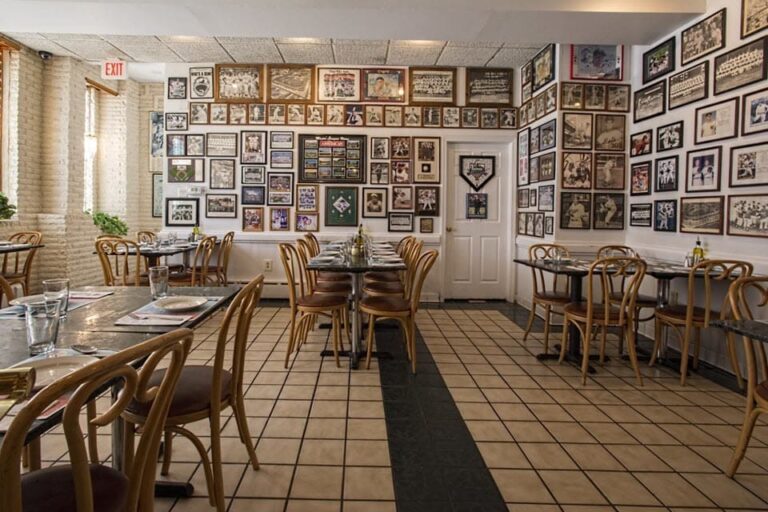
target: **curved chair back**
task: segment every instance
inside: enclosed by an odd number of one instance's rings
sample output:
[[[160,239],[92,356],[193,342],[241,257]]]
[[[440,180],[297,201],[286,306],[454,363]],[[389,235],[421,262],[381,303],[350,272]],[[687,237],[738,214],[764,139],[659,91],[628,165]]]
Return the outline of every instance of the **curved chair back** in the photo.
[[[418,311],[423,285],[428,275],[439,255],[438,250],[430,250],[421,255],[416,262],[414,266],[414,270],[411,276],[411,282],[410,286],[406,286],[406,298],[410,301],[412,315]]]
[[[599,248],[596,255],[596,259],[599,259],[615,257],[638,257],[637,253],[631,247],[624,245],[607,245]],[[624,278],[619,277],[610,280],[611,288],[611,293],[624,292],[626,283]]]
[[[14,253],[7,253],[3,256],[2,271],[2,275],[24,275],[25,290],[27,290],[32,263],[38,249],[34,248],[27,251],[22,251]],[[37,231],[25,231],[15,233],[9,236],[8,240],[14,244],[28,244],[33,246],[42,244],[43,237],[41,233]]]
[[[304,268],[301,263],[301,257],[298,250],[292,244],[282,243],[279,246],[280,255],[286,276],[288,286],[290,307],[294,311],[298,297],[303,297],[308,291],[309,284],[307,276],[305,275]],[[298,294],[297,291],[297,284],[298,286]]]
[[[759,308],[768,308],[768,276],[751,276],[739,278],[729,286],[728,299],[733,318],[737,320],[751,320],[755,318],[755,313]],[[768,380],[768,361],[766,357],[765,346],[763,342],[757,341],[744,335],[743,339],[748,377],[748,397],[752,396],[759,381],[757,367],[759,362],[762,380]]]
[[[554,260],[558,251],[562,258],[570,258],[570,251],[564,246],[556,244],[534,244],[529,247],[528,254],[529,260]],[[559,292],[558,287],[559,282],[557,274],[553,274],[551,289],[547,281],[548,273],[543,270],[531,267],[534,296],[539,293]]]
[[[228,283],[228,268],[230,256],[234,241],[235,234],[233,231],[226,233],[222,240],[217,261],[217,269],[219,281],[225,287]]]
[[[634,320],[636,300],[643,279],[645,275],[647,266],[645,262],[640,258],[624,256],[625,257],[611,257],[598,259],[590,265],[588,276],[587,293],[587,316],[589,321],[593,318],[595,306],[603,308],[602,318],[608,319],[611,308],[619,307],[619,325],[630,325]],[[623,292],[620,300],[610,299],[610,294],[613,289],[613,282],[617,279],[621,280],[624,284]],[[595,276],[599,284],[599,295],[596,295]],[[585,332],[591,332],[589,323]],[[602,304],[598,304],[598,300],[602,300]]]
[[[404,237],[396,244],[395,251],[396,252],[402,256],[406,246],[412,241],[415,240],[415,236],[409,235]]]
[[[206,236],[199,242],[194,254],[191,264],[191,286],[207,286],[210,262],[216,246],[216,236]]]
[[[137,241],[139,244],[146,243],[154,243],[158,238],[156,233],[152,231],[137,231]]]
[[[309,243],[312,250],[312,256],[315,256],[319,254],[321,249],[319,241],[316,236],[312,233],[305,233],[304,237]]]
[[[309,294],[313,293],[317,284],[317,275],[315,271],[308,270],[307,267],[310,259],[313,257],[312,252],[311,244],[307,241],[303,239],[297,239],[297,252],[298,258],[297,262],[301,269],[301,273],[306,276],[307,290]]]
[[[101,263],[105,286],[140,286],[142,263],[142,258],[139,246],[133,241],[112,237],[110,238],[100,238],[96,240],[95,247]]]
[[[62,397],[69,396],[63,415],[62,425],[69,454],[74,494],[62,497],[72,499],[73,508],[80,512],[93,511],[93,483],[91,477],[91,463],[86,454],[85,440],[80,423],[83,407],[92,400],[95,393],[116,382],[123,386],[119,399],[105,412],[90,420],[93,425],[104,427],[115,421],[121,421],[120,416],[127,405],[134,399],[144,403],[151,402],[148,417],[130,465],[127,469],[128,487],[127,503],[114,508],[130,512],[152,510],[157,457],[164,425],[179,376],[193,340],[193,330],[178,329],[116,353],[77,370],[45,387],[26,403],[11,423],[0,446],[0,510],[7,512],[22,512],[22,488],[20,472],[22,453],[29,429],[42,413]],[[167,369],[159,386],[148,387],[150,378],[161,362]],[[132,365],[141,360],[145,360],[139,371]],[[35,489],[44,494],[49,489]]]
[[[703,327],[708,327],[711,319],[713,297],[712,290],[713,284],[719,282],[734,281],[739,278],[752,276],[753,265],[747,261],[721,259],[719,260],[704,260],[690,269],[688,280],[688,297],[686,309],[686,324],[691,325],[693,320],[696,294],[696,281],[702,278],[704,290],[703,299],[704,318]],[[729,308],[728,298],[726,296],[720,316],[726,316]]]
[[[0,276],[0,305],[4,304],[3,303],[3,297],[6,304],[15,299],[15,294],[11,286],[6,279]]]

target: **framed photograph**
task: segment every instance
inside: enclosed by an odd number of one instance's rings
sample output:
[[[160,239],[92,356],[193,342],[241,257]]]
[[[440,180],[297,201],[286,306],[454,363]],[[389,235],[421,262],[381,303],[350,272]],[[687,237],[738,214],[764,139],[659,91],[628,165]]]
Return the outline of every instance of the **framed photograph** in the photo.
[[[440,183],[440,137],[413,137],[414,155],[414,183]]]
[[[630,158],[652,154],[653,150],[653,130],[649,129],[641,132],[630,135]]]
[[[768,185],[768,142],[759,143],[731,148],[730,153],[730,178],[729,182],[731,187],[740,187],[763,186]]]
[[[556,152],[551,152],[546,154],[539,156],[539,182],[550,181],[555,179],[555,158]]]
[[[200,157],[205,156],[206,143],[205,145],[206,135],[204,134],[187,134],[186,137],[186,156],[193,156]]]
[[[719,235],[723,233],[724,215],[724,196],[709,196],[707,197],[682,197],[680,200],[680,232],[688,233],[711,234],[715,234]]]
[[[278,207],[269,209],[270,215],[270,231],[290,231],[290,208]]]
[[[193,67],[189,69],[189,83],[190,87],[189,92],[189,96],[190,100],[205,99],[212,99],[214,91],[213,80],[213,73],[214,71],[212,67]]]
[[[593,118],[592,114],[571,113],[567,112],[563,114],[563,125],[562,132],[563,149],[569,150],[591,150],[593,147]]]
[[[241,192],[242,196],[241,200],[243,205],[264,205],[266,202],[266,190],[264,186],[241,186]]]
[[[766,81],[766,51],[768,44],[768,37],[763,37],[728,52],[715,57],[714,64],[714,94],[718,95],[755,83]]]
[[[764,89],[745,95],[742,99],[743,104],[742,111],[743,120],[742,123],[742,135],[751,135],[757,133],[768,131],[768,89]]]
[[[765,219],[768,218],[768,195],[764,194],[755,194],[753,195],[732,195],[728,196],[728,211],[727,234],[737,236],[748,236],[753,237],[768,238],[768,226],[766,226]]]
[[[419,217],[419,232],[423,234],[429,234],[434,233],[434,218],[430,217]]]
[[[561,179],[561,187],[564,189],[592,189],[592,174],[593,166],[592,153],[562,152]]]
[[[594,146],[596,151],[625,151],[626,147],[626,116],[618,114],[595,114],[595,125],[594,136],[595,142]]]
[[[265,167],[252,165],[243,165],[241,168],[241,185],[265,184]]]
[[[631,184],[630,189],[630,195],[632,196],[651,195],[651,177],[652,173],[651,169],[652,165],[650,161],[633,164],[630,169],[630,180]]]
[[[504,129],[513,129],[517,128],[517,124],[518,110],[512,106],[508,108],[499,108],[499,128]],[[444,127],[448,127],[444,119],[443,123]],[[444,110],[450,109],[447,106]],[[458,106],[454,108],[458,110]]]
[[[443,107],[443,111],[442,115],[444,128],[461,128],[461,107]],[[507,109],[510,110],[514,110],[516,114],[516,109]]]
[[[427,68],[413,67],[409,67],[409,103],[412,105],[420,105],[424,106],[435,105],[452,105],[456,104],[456,68],[449,68],[431,67]]]
[[[293,206],[293,181],[294,175],[291,173],[268,173],[267,178],[267,206]]]
[[[237,194],[206,194],[206,218],[237,218]]]
[[[342,126],[345,124],[346,114],[345,110],[344,105],[336,104],[330,104],[326,106],[326,125],[333,126]]]
[[[571,45],[570,78],[580,80],[592,80],[623,81],[623,45]]]
[[[653,224],[652,219],[653,204],[649,203],[630,204],[630,216],[629,225],[635,227],[652,227]]]
[[[204,166],[205,160],[201,158],[170,158],[168,161],[168,183],[201,183],[205,181],[204,174]]]
[[[599,230],[624,230],[625,195],[616,193],[596,193],[593,197],[593,209],[594,213],[593,228]]]
[[[303,134],[299,135],[299,181],[306,183],[366,183],[365,173],[368,149],[367,139],[365,135],[332,135]]]
[[[741,38],[744,39],[765,29],[768,28],[768,17],[766,14],[766,8],[765,3],[761,0],[742,0],[741,11]]]
[[[665,232],[677,232],[677,200],[656,200],[654,203],[654,223],[653,225],[654,231]]]
[[[517,235],[525,235],[525,231],[527,222],[527,218],[528,214],[524,212],[517,214]]]
[[[385,185],[389,184],[390,162],[370,162],[370,183],[374,185]]]
[[[282,125],[286,124],[286,104],[268,104],[268,124],[273,125]]]
[[[555,76],[556,54],[556,46],[553,44],[549,44],[533,57],[532,62],[533,69],[532,92],[534,93],[542,88],[549,83],[554,80]]]
[[[483,129],[499,129],[499,112],[497,108],[480,108],[480,120],[481,122],[480,127]]]
[[[415,214],[418,216],[439,216],[440,208],[440,191],[439,187],[433,186],[417,186],[415,189]]]
[[[365,105],[365,125],[368,126],[380,127],[384,126],[384,107],[381,105]]]
[[[545,217],[543,213],[532,213],[534,225],[532,235],[539,238],[544,238],[545,231],[544,224],[544,219]]]
[[[209,172],[210,189],[235,189],[235,160],[229,159],[210,159],[209,162],[210,167]]]
[[[488,194],[484,193],[466,193],[466,219],[487,219],[488,215]]]
[[[237,157],[237,133],[208,133],[206,139],[206,155],[210,157]],[[242,162],[245,163],[260,163],[258,162]]]
[[[399,106],[393,106],[387,105],[384,109],[384,125],[388,127],[399,127],[403,126],[403,107]]]
[[[199,198],[165,198],[165,225],[169,227],[193,227],[199,225]]]
[[[539,126],[538,130],[539,136],[539,150],[544,151],[556,148],[556,119],[553,119]]]
[[[345,126],[363,126],[365,121],[364,118],[364,105],[345,105]]]
[[[216,64],[215,69],[214,93],[217,101],[224,102],[263,102],[263,82],[264,78],[263,65],[257,64]]]
[[[225,103],[210,103],[210,108],[209,106],[210,114],[209,123],[215,125],[226,125],[228,122],[228,105]]]
[[[162,173],[154,173],[152,176],[152,218],[158,218],[162,217],[164,189],[163,184],[163,177]]]
[[[363,218],[386,218],[387,214],[388,188],[371,188],[363,187]]]
[[[480,124],[479,113],[479,108],[473,107],[461,107],[461,128],[479,128]]]
[[[466,97],[465,106],[508,106],[513,104],[513,80],[514,70],[510,68],[471,68],[465,68],[465,81]]]
[[[265,104],[261,103],[252,103],[248,105],[248,123],[256,125],[262,125],[266,124],[267,118],[267,109]]]
[[[709,95],[709,61],[707,60],[700,63],[669,77],[669,103],[668,108],[672,110],[699,101],[706,99]]]
[[[495,156],[486,156],[460,155],[460,175],[469,185],[474,191],[478,192],[495,176],[496,170],[496,160]]]
[[[530,128],[529,154],[532,155],[540,151],[540,139],[539,135],[540,133],[538,127]]]
[[[422,112],[422,123],[423,127],[428,128],[438,128],[442,127],[442,107],[423,107]]]
[[[241,131],[241,149],[240,160],[241,164],[267,164],[267,155],[266,150],[267,146],[266,137],[267,131]],[[210,138],[212,134],[208,134]]]
[[[626,113],[630,111],[630,86],[622,84],[610,84],[606,86],[606,110],[613,112],[622,112]]]
[[[410,186],[396,186],[392,188],[391,206],[390,210],[414,210],[414,189]]]
[[[411,138],[406,136],[400,136],[396,137],[391,137],[391,145],[392,159],[401,160],[410,160],[412,155],[411,148]]]
[[[164,116],[162,112],[156,111],[151,111],[149,115],[149,170],[153,172],[162,172],[163,160],[165,153],[164,120]]]
[[[264,232],[264,207],[242,207],[243,214],[242,231],[247,232]]]
[[[316,104],[306,105],[306,124],[311,125],[320,126],[325,124],[325,106]]]
[[[663,192],[678,191],[678,179],[679,173],[678,164],[679,160],[677,155],[655,160],[655,192]]]
[[[529,200],[529,206],[531,207],[535,207],[537,206],[538,198],[538,189],[534,187],[530,189]]]
[[[704,144],[716,141],[728,139],[736,137],[738,133],[738,120],[739,98],[737,97],[731,99],[702,107],[697,108],[695,112],[695,144]]]
[[[202,125],[209,124],[210,109],[210,103],[204,102],[190,102],[189,125]]]
[[[721,147],[713,147],[687,152],[686,180],[686,192],[690,193],[719,191],[721,178]]]
[[[662,115],[666,112],[665,108],[666,102],[666,81],[661,81],[634,92],[634,122],[637,123]]]
[[[187,99],[187,77],[169,77],[167,84],[167,98],[172,100],[176,99],[180,99],[182,100]]]
[[[298,232],[316,232],[320,230],[319,226],[320,222],[318,213],[304,213],[296,212],[295,219],[295,230]]]
[[[700,21],[688,28],[683,30],[681,34],[681,64],[684,66],[700,58],[724,48],[726,44],[726,9],[724,8]]]
[[[314,66],[310,65],[296,64],[269,64],[267,67],[268,88],[267,101],[271,103],[312,103],[314,96]]]
[[[356,102],[360,101],[360,88],[361,70],[356,68],[317,67],[317,100],[320,102]]]
[[[684,122],[681,121],[676,122],[658,127],[656,132],[657,142],[657,152],[662,152],[679,149],[683,147],[684,135]]]
[[[365,68],[363,71],[363,77],[362,81],[363,87],[363,101],[367,102],[386,103],[403,103],[405,100],[405,76],[406,72],[405,68],[385,68],[381,69],[373,68]]]
[[[560,229],[574,229],[585,230],[590,229],[591,223],[591,215],[592,195],[589,193],[565,192],[561,192],[561,201],[560,224]]]
[[[302,125],[306,124],[305,104],[294,104],[292,103],[287,105],[287,121],[286,121],[288,125]]]
[[[545,216],[544,221],[545,236],[546,235],[550,235],[554,234],[554,217],[550,216]]]
[[[538,188],[538,203],[537,207],[539,211],[554,212],[555,207],[554,203],[555,185],[545,185]]]
[[[371,145],[370,150],[371,160],[388,160],[390,157],[390,139],[387,137],[371,137]]]
[[[188,113],[165,113],[165,131],[186,131],[188,128]]]
[[[414,227],[413,222],[414,217],[412,213],[400,213],[390,212],[388,215],[388,232],[413,232]]]
[[[186,135],[180,134],[167,134],[166,137],[166,142],[167,152],[168,156],[186,156]]]
[[[676,60],[676,38],[672,37],[643,54],[643,84],[647,83],[674,71]]]
[[[294,149],[294,132],[290,131],[270,131],[270,149]]]
[[[561,108],[565,110],[582,110],[584,107],[584,83],[561,82]]]
[[[594,188],[600,190],[624,190],[625,186],[625,177],[627,169],[626,154],[606,153],[595,153]]]
[[[530,189],[527,188],[517,189],[517,207],[521,209],[530,208]]]
[[[601,111],[606,109],[606,92],[605,85],[601,84],[584,84],[584,110],[599,110]]]
[[[247,124],[247,104],[243,103],[229,103],[229,124],[240,125]]]
[[[417,106],[407,106],[403,108],[404,126],[409,127],[422,127],[422,108]]]
[[[342,226],[347,226],[356,227],[358,224],[358,187],[350,187],[327,186],[325,189],[325,226],[329,227]]]
[[[545,97],[545,114],[549,114],[554,112],[557,110],[558,88],[557,84],[553,84],[546,89],[544,93]]]
[[[319,185],[311,185],[299,184],[297,187],[297,200],[296,211],[301,213],[314,212],[319,212]]]
[[[518,141],[518,148],[517,185],[522,186],[529,184],[530,180],[529,169],[530,129],[525,129],[519,131],[517,135]]]

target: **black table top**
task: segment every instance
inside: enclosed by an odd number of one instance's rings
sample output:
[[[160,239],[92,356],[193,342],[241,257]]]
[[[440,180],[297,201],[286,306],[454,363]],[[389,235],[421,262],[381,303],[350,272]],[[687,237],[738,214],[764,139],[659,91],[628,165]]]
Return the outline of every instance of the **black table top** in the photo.
[[[556,274],[565,275],[576,277],[582,277],[588,274],[589,266],[594,262],[587,260],[570,259],[561,261],[558,265],[554,260],[540,259],[533,260],[525,258],[515,258],[514,262],[524,265]],[[669,279],[683,277],[688,277],[690,273],[690,269],[678,264],[656,260],[646,260],[647,267],[645,273],[659,279]]]
[[[33,245],[31,244],[12,244],[10,245],[0,245],[0,254],[14,253],[19,252],[35,249],[42,248],[46,246],[42,244]]]
[[[768,343],[768,321],[750,320],[712,320],[710,325],[741,335],[750,337],[761,342]]]
[[[407,267],[402,259],[398,258],[397,262],[385,261],[376,257],[352,256],[345,260],[341,256],[338,252],[334,252],[336,243],[327,245],[317,257],[311,259],[306,267],[311,270],[330,272],[361,273],[372,271],[395,271],[406,270]],[[334,258],[330,261],[328,258]]]

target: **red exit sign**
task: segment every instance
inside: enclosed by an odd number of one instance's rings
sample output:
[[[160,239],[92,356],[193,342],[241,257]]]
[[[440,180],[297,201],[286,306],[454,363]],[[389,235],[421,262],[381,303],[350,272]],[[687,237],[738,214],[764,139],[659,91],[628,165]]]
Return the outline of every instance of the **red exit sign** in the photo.
[[[106,61],[103,61],[101,65],[101,75],[102,79],[108,79],[123,80],[127,78],[126,62],[119,60],[110,60]]]

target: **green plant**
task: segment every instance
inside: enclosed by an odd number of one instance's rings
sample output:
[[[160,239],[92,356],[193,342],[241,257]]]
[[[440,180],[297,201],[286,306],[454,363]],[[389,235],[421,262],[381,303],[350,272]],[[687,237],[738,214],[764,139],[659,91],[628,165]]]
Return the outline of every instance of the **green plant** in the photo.
[[[8,197],[4,193],[0,192],[0,219],[8,219],[12,218],[15,214],[17,209],[16,205],[10,204]]]
[[[92,218],[95,225],[99,227],[103,234],[111,235],[124,236],[128,234],[128,225],[118,217],[102,212],[97,212],[92,214]]]

